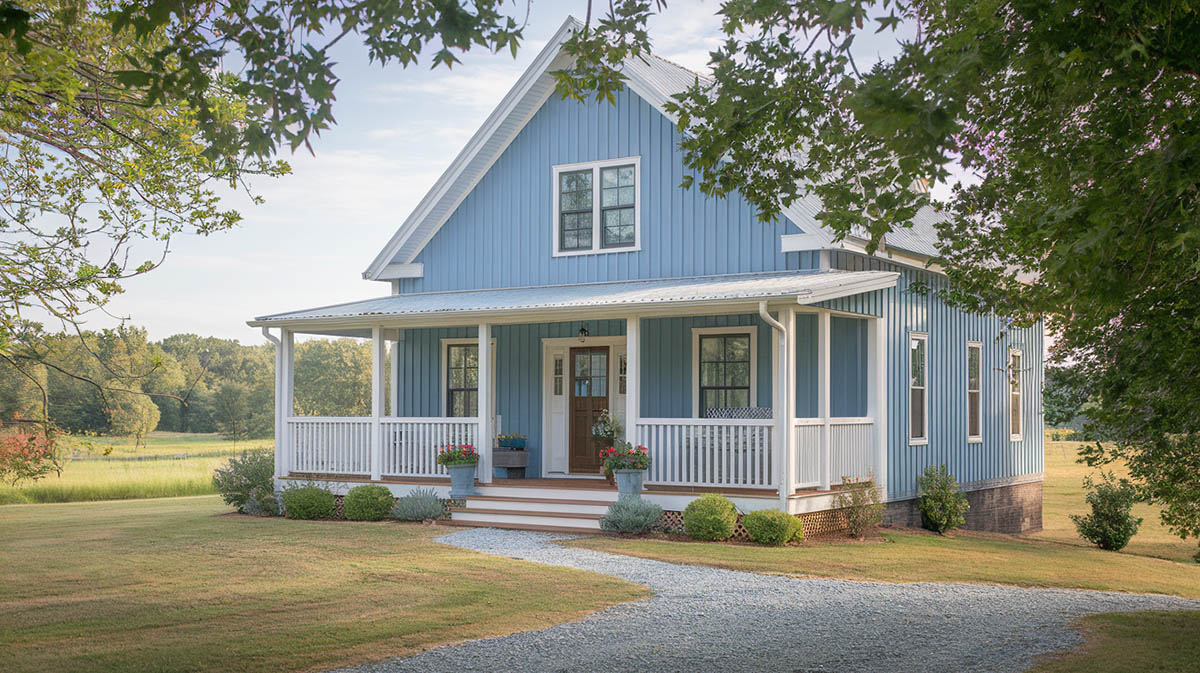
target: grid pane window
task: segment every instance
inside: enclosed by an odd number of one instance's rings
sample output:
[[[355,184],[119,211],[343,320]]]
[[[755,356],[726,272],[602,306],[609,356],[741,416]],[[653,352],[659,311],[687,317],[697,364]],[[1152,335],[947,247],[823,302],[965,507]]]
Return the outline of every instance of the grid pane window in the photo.
[[[635,170],[633,165],[601,168],[601,216],[603,225],[601,237],[601,246],[606,248],[632,246],[635,242]]]
[[[909,436],[910,440],[927,440],[926,420],[927,416],[927,337],[923,335],[915,335],[910,338],[910,429]]]
[[[1021,367],[1021,353],[1017,351],[1010,351],[1009,374],[1010,422],[1010,438],[1014,440],[1020,440],[1023,436],[1022,393],[1021,378],[1022,374]]]
[[[593,219],[592,170],[586,169],[580,171],[564,172],[559,175],[559,202],[560,250],[578,250],[591,249],[593,245]]]
[[[982,346],[977,343],[968,343],[967,375],[968,423],[968,439],[981,439],[981,388]]]
[[[699,391],[701,416],[708,416],[709,410],[750,407],[751,371],[750,334],[723,334],[719,335],[702,335],[699,340]]]
[[[447,345],[447,415],[453,417],[469,417],[478,415],[478,345]]]

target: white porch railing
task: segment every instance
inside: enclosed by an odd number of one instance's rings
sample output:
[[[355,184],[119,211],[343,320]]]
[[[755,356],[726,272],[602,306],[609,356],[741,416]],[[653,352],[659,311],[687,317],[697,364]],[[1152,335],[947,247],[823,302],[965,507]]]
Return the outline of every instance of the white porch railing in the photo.
[[[366,475],[371,473],[370,454],[373,423],[371,418],[355,417],[291,417],[287,421],[291,450],[290,471],[329,474]]]
[[[637,442],[650,448],[652,462],[645,481],[651,484],[690,486],[723,486],[753,488],[767,488],[775,485],[772,469],[771,440],[773,421],[769,419],[658,419],[640,418],[637,423]]]
[[[436,457],[442,446],[468,443],[477,446],[478,421],[473,418],[403,418],[387,417],[380,420],[382,439],[382,474],[393,476],[445,476],[449,474],[445,467],[437,464]]]
[[[865,479],[874,471],[874,424],[871,418],[831,418],[830,423],[830,444],[828,451],[831,485],[839,484],[843,476]],[[822,482],[821,465],[823,421],[819,418],[804,418],[795,420],[792,430],[795,436],[796,455],[794,462],[796,467],[795,478],[797,488],[811,488],[820,486]]]

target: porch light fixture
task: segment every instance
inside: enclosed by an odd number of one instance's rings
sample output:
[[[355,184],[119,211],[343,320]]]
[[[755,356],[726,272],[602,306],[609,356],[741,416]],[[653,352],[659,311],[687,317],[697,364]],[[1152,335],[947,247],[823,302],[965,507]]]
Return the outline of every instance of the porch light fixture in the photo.
[[[581,326],[578,332],[579,343],[585,343],[586,339],[589,335],[589,331],[585,325],[581,325]]]

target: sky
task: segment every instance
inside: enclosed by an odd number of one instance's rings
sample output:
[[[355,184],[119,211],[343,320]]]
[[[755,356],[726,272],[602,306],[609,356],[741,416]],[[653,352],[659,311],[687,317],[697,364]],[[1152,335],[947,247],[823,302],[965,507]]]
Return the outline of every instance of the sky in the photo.
[[[256,343],[264,341],[259,331],[244,324],[254,316],[388,295],[388,284],[361,279],[362,272],[569,14],[584,16],[586,0],[545,0],[533,4],[524,42],[515,60],[510,53],[467,52],[454,70],[430,69],[427,62],[404,68],[369,63],[364,47],[347,38],[336,51],[338,83],[333,113],[339,123],[313,140],[314,157],[304,150],[279,157],[291,163],[292,173],[281,178],[253,181],[252,190],[266,201],[254,206],[244,195],[230,194],[224,203],[241,211],[244,220],[236,229],[207,236],[177,236],[162,267],[126,283],[126,292],[109,303],[107,310],[147,329],[151,340],[186,332]],[[649,25],[655,53],[692,69],[705,71],[709,53],[721,41],[718,2],[690,0],[674,2]],[[114,320],[94,314],[88,328],[112,327]]]

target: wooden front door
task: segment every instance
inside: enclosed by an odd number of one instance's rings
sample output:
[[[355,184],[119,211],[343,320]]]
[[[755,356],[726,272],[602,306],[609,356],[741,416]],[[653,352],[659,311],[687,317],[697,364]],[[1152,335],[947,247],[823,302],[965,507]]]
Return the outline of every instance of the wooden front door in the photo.
[[[603,410],[608,407],[609,393],[609,346],[571,348],[570,354],[571,381],[569,407],[569,468],[572,473],[598,474],[601,465],[598,451],[592,439],[592,427]]]

